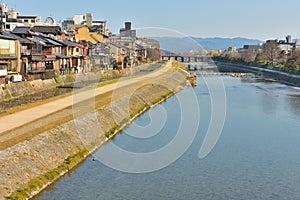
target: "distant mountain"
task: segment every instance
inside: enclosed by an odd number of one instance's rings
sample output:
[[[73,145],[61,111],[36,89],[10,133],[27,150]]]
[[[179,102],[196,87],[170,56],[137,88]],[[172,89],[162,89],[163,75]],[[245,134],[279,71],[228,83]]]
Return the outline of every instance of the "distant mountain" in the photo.
[[[255,45],[261,43],[263,43],[263,41],[252,39],[238,37],[236,38],[192,38],[196,41],[204,48],[208,50],[216,50],[223,49],[227,48],[231,46],[235,46],[239,48],[241,48],[245,45]]]
[[[186,37],[182,38],[168,37],[156,37],[152,39],[154,39],[160,42],[161,49],[164,51],[175,52],[183,52],[198,51],[201,47],[208,51],[212,50],[216,50],[225,49],[231,46],[235,46],[239,48],[243,47],[243,45],[250,44],[248,45],[262,43],[262,41],[253,39],[241,38],[200,38],[192,37],[190,38]]]

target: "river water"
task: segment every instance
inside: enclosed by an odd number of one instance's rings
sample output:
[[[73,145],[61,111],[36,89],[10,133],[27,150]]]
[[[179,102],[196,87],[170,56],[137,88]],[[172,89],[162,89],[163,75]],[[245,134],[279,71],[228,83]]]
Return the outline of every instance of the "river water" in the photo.
[[[168,144],[176,135],[181,120],[180,99],[192,91],[196,94],[200,107],[201,120],[197,135],[192,144],[180,158],[170,165],[157,171],[143,174],[136,174],[121,172],[106,166],[99,160],[95,161],[91,159],[104,149],[109,149],[111,144],[106,145],[83,163],[75,170],[61,179],[50,188],[41,194],[38,199],[151,199],[300,199],[300,93],[299,89],[277,83],[258,81],[254,79],[242,79],[223,76],[223,80],[225,87],[227,99],[226,103],[227,107],[226,120],[222,133],[216,145],[208,156],[200,160],[198,155],[211,119],[211,102],[210,93],[202,77],[198,77],[198,87],[186,89],[177,95],[180,97],[172,97],[158,107],[152,109],[135,120],[135,125],[131,126],[114,138],[113,143],[121,148],[132,152],[143,153],[157,150]],[[158,134],[147,139],[140,139],[129,136],[130,132],[137,132],[141,126],[147,127],[151,122],[151,117],[159,118],[159,116],[166,116],[161,121],[165,122]],[[148,134],[147,131],[140,131],[140,134]]]

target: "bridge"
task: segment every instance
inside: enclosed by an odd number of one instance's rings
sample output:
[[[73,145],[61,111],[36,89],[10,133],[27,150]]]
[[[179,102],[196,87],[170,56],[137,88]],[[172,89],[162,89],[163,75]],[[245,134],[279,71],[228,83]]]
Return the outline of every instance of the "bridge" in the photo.
[[[208,56],[195,55],[197,56],[181,55],[171,54],[169,55],[162,55],[162,60],[175,60],[180,62],[187,63],[196,62],[194,63],[201,62],[212,62],[212,59]]]
[[[193,55],[195,56],[188,55],[184,55],[168,54],[164,54],[166,55],[162,55],[162,60],[175,60],[186,64],[189,70],[193,70],[196,71],[200,70],[209,71],[213,71],[211,72],[217,71],[213,61],[211,58],[211,57],[204,55]]]

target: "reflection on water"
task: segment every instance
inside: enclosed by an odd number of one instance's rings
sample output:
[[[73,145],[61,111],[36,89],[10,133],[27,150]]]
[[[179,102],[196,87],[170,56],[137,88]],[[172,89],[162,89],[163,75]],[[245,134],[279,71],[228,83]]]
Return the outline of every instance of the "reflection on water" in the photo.
[[[300,117],[300,96],[290,96],[287,98],[287,102],[289,106],[291,112],[295,114],[296,117]]]
[[[201,118],[198,134],[189,150],[178,160],[168,167],[156,172],[145,174],[128,174],[116,171],[105,166],[99,162],[93,162],[91,158],[82,164],[78,169],[68,176],[63,177],[51,190],[43,193],[40,199],[143,199],[300,199],[300,162],[299,158],[300,152],[300,98],[296,96],[291,96],[291,92],[296,93],[298,89],[275,83],[241,82],[239,78],[224,77],[227,99],[227,119],[220,140],[209,156],[202,160],[197,157],[210,120],[210,97],[204,82],[200,77],[197,88],[187,90],[195,90],[200,104]],[[127,134],[120,134],[114,139],[114,143],[123,148],[140,152],[157,149],[164,145],[174,137],[180,120],[180,112],[175,96],[161,105],[165,107],[168,118],[165,126],[158,135],[147,140],[140,140],[131,137]],[[149,125],[149,114],[139,117],[137,125]],[[131,126],[125,132],[135,131],[135,126]],[[178,95],[185,95],[184,91]]]

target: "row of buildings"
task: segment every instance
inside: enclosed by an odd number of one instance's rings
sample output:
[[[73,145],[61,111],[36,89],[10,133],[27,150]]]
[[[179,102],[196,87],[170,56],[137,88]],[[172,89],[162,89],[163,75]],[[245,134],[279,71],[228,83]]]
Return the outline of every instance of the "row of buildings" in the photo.
[[[117,69],[135,66],[147,61],[159,60],[161,56],[159,43],[157,41],[145,38],[137,38],[136,31],[131,29],[131,22],[125,22],[125,27],[120,29],[119,35],[114,35],[108,30],[106,21],[94,21],[90,12],[85,15],[76,15],[72,18],[68,18],[62,22],[61,26],[56,25],[54,18],[48,17],[43,24],[39,16],[23,16],[13,9],[9,9],[5,4],[0,4],[0,27],[0,85],[10,81],[14,82],[23,80],[52,79],[56,74],[75,73],[83,71],[89,71],[96,67],[104,69],[112,68]]]
[[[300,40],[297,39],[293,40],[291,35],[288,35],[285,40],[277,40],[279,39],[272,40],[268,40],[264,43],[257,44],[253,45],[244,45],[243,48],[231,47],[228,48],[224,51],[227,53],[248,53],[246,52],[255,53],[265,50],[268,46],[271,46],[278,49],[278,50],[283,52],[286,54],[288,54],[292,52],[300,49]]]

